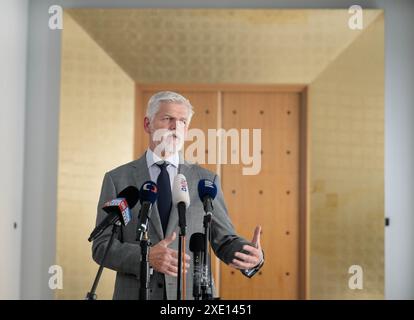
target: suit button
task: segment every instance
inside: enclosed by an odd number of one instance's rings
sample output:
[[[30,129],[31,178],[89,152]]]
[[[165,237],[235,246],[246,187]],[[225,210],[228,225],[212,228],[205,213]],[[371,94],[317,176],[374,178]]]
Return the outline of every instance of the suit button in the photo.
[[[158,283],[158,288],[163,288],[163,284],[162,283]]]

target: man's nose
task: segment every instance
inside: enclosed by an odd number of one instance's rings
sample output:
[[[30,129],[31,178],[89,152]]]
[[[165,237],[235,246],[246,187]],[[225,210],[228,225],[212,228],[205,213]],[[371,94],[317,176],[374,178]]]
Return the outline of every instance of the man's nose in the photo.
[[[177,120],[174,119],[170,121],[169,131],[170,130],[176,130],[177,124]]]

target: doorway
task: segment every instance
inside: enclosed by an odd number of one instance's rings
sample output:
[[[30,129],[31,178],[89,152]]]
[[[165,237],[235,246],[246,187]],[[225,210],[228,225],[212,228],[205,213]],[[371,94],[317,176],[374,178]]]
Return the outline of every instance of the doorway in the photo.
[[[176,91],[189,99],[194,108],[195,114],[191,122],[190,128],[198,128],[208,137],[208,129],[223,129],[227,132],[235,128],[239,133],[243,129],[250,136],[249,149],[251,154],[253,129],[260,129],[261,134],[260,157],[260,171],[256,174],[250,175],[242,174],[247,165],[242,161],[229,163],[236,150],[227,147],[227,164],[217,164],[209,161],[209,149],[206,142],[204,162],[200,165],[220,175],[223,192],[230,217],[238,234],[251,241],[256,224],[262,226],[261,244],[265,252],[265,264],[258,274],[250,279],[216,259],[213,259],[213,271],[220,298],[225,299],[299,299],[306,298],[307,234],[306,227],[307,149],[307,129],[306,90],[305,86],[255,85],[156,85],[136,85],[135,140],[135,159],[145,151],[147,137],[142,134],[142,123],[148,100],[156,92],[165,90]]]

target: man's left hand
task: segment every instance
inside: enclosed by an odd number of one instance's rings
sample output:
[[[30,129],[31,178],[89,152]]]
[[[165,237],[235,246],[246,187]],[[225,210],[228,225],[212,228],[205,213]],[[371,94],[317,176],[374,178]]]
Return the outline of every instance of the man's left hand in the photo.
[[[257,266],[263,259],[263,254],[260,242],[261,226],[257,226],[255,229],[254,234],[252,241],[253,246],[248,245],[244,245],[242,249],[248,253],[236,252],[235,257],[229,265],[234,268],[244,270],[253,268]]]

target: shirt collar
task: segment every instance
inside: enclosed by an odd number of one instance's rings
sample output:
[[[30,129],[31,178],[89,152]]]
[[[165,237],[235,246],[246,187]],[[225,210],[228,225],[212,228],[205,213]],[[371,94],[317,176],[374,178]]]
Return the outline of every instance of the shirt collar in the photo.
[[[178,168],[179,160],[179,156],[178,152],[164,159],[161,158],[157,155],[149,148],[148,147],[146,154],[146,159],[148,168],[149,168],[156,163],[160,162],[165,161],[177,168]]]

